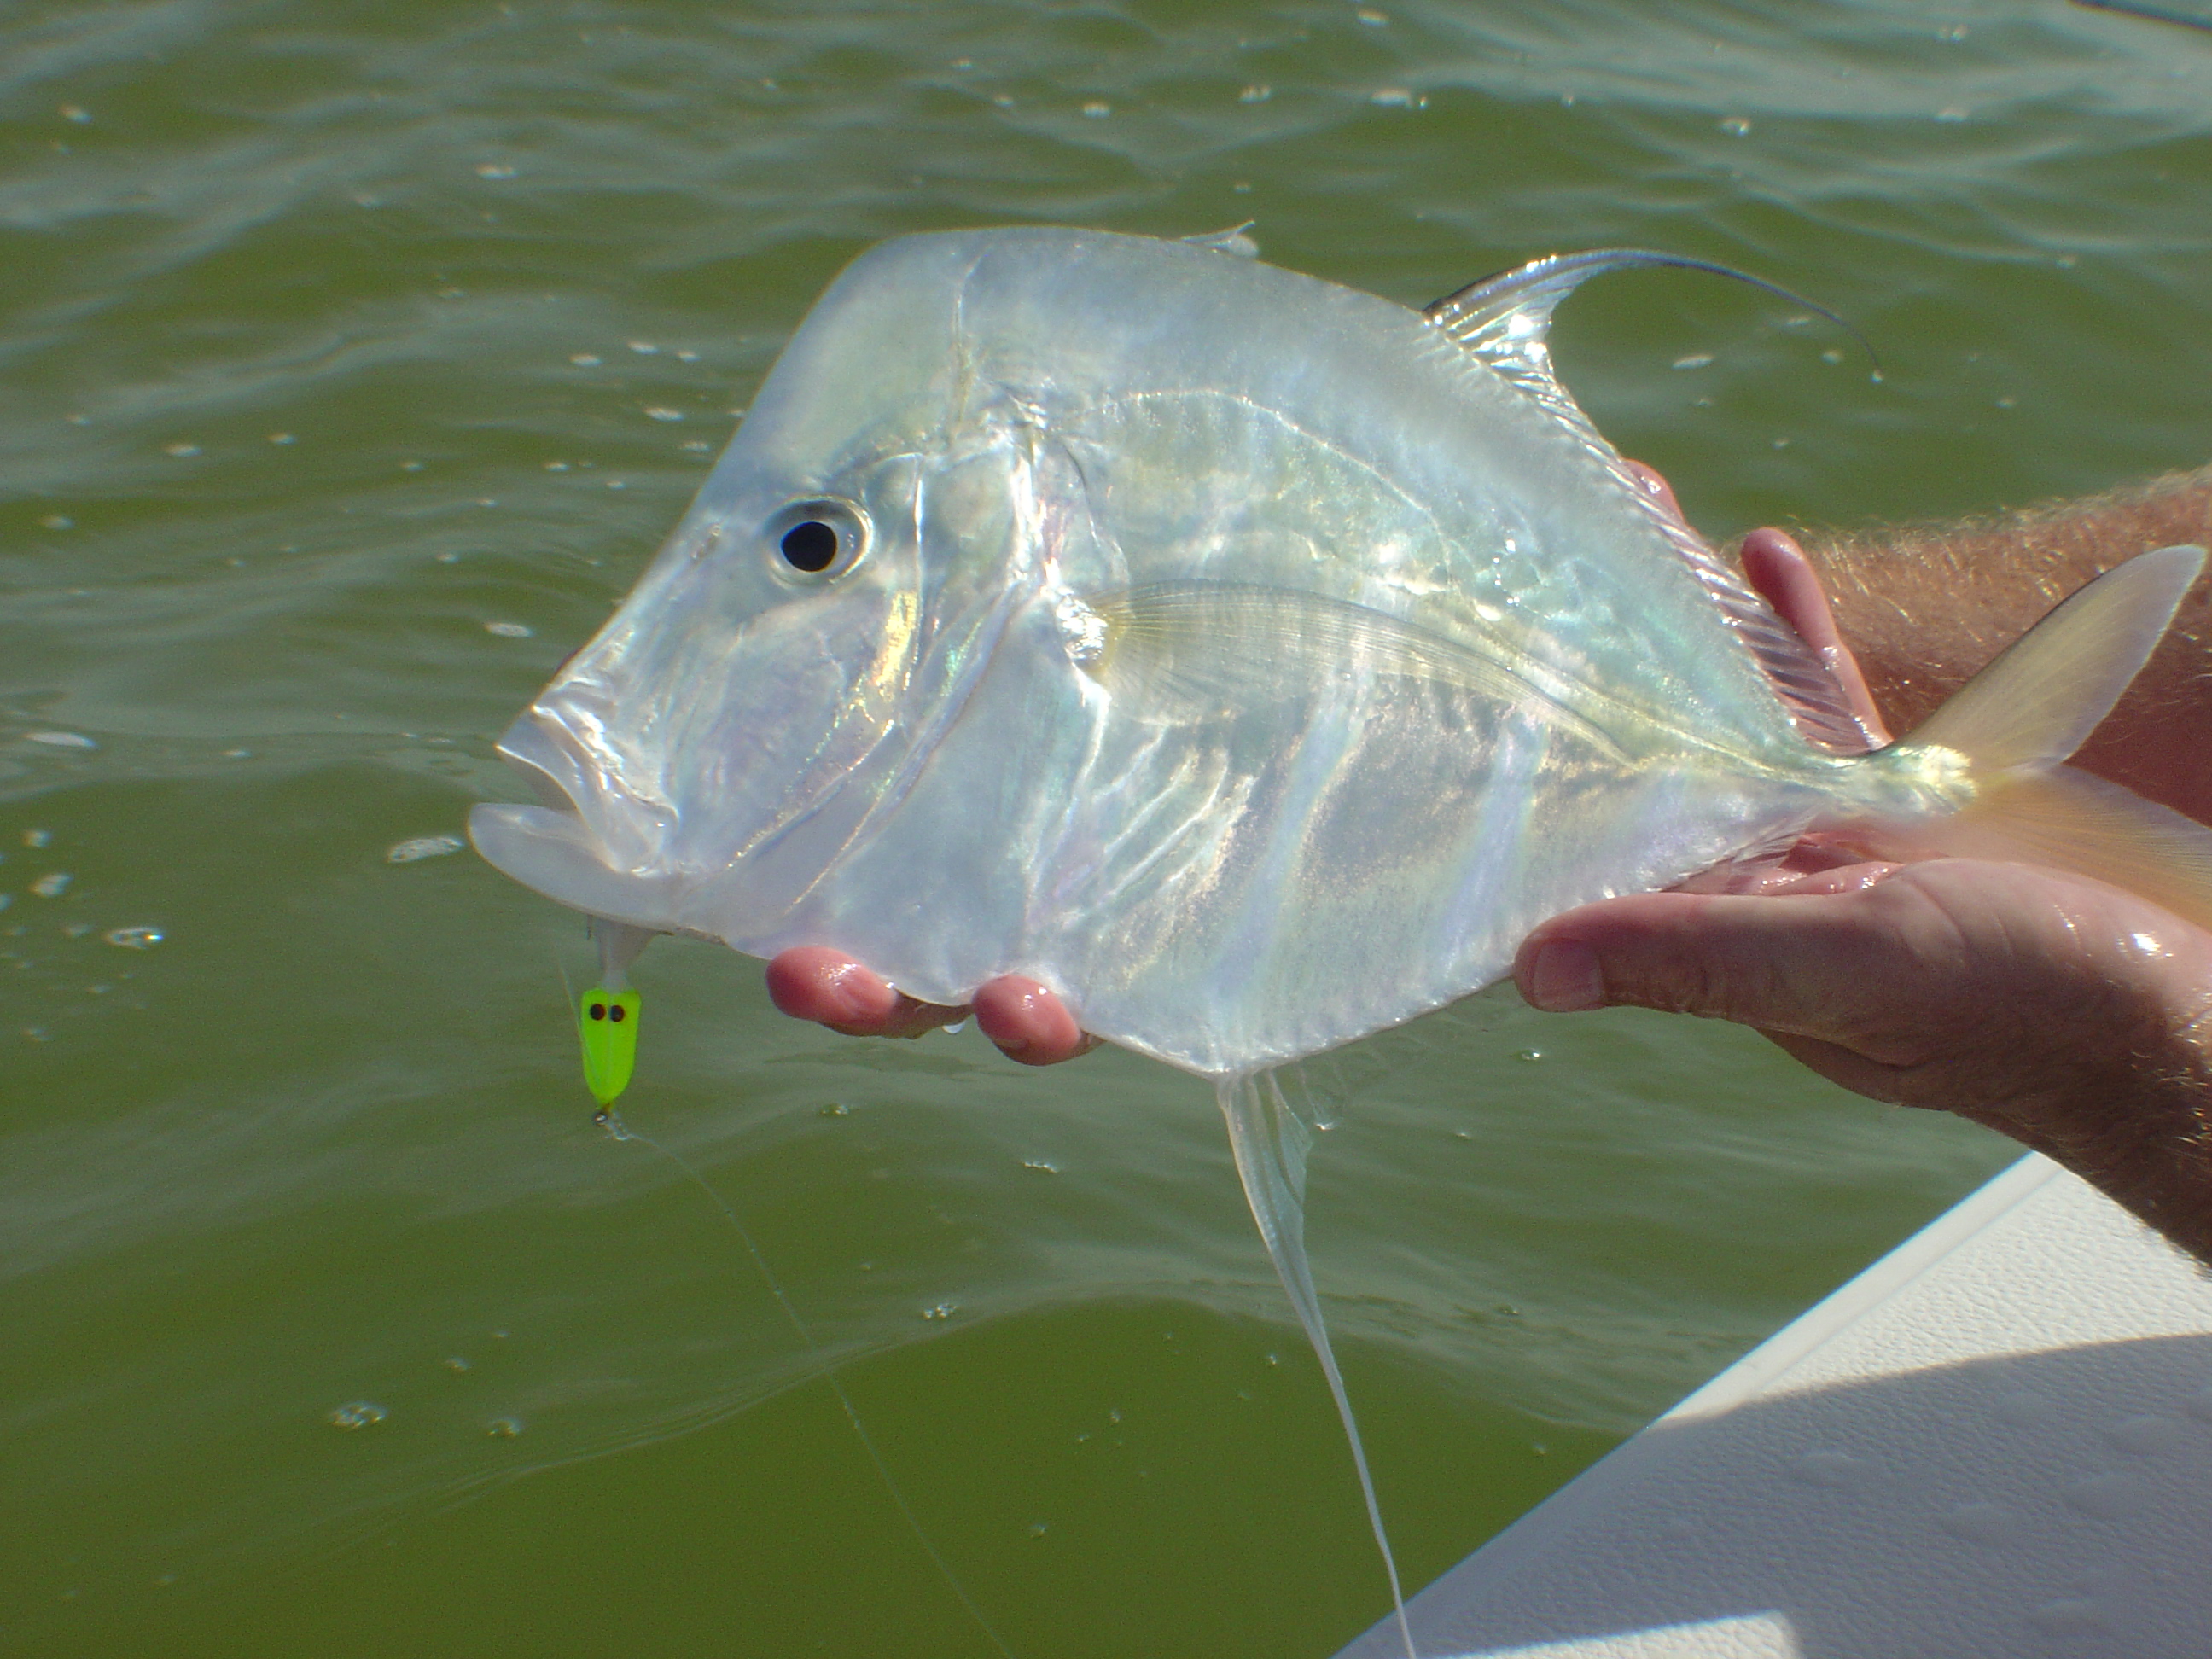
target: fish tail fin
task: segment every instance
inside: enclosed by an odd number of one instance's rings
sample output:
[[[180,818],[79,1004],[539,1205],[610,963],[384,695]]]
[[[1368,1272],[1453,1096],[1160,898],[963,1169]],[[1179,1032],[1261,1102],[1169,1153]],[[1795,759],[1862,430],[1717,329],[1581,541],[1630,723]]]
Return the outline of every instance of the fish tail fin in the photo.
[[[2182,599],[2203,567],[2206,550],[2197,546],[2172,546],[2139,555],[2098,577],[2065,599],[1997,656],[1910,735],[1915,746],[1947,748],[1966,757],[1978,772],[1994,773],[2015,768],[2049,769],[2067,760],[2112,708],[2165,634]]]
[[[2067,869],[2129,890],[2205,927],[2212,929],[2212,829],[2063,763],[2103,720],[2154,650],[2206,560],[2202,548],[2178,545],[2145,553],[2101,575],[2067,599],[1980,672],[1898,747],[1904,750],[1946,750],[1965,763],[1973,793],[1956,814],[1916,825],[1907,838],[1917,854],[2016,860]]]

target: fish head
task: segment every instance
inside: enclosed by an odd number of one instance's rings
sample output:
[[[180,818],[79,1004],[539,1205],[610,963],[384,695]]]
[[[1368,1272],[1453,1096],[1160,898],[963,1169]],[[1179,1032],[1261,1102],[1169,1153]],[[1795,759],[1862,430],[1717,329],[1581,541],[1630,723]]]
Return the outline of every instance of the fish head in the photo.
[[[1034,538],[1021,510],[1019,423],[997,398],[978,398],[974,363],[962,344],[961,290],[974,257],[956,237],[911,237],[871,250],[832,284],[789,343],[687,514],[619,610],[535,698],[498,745],[537,788],[541,805],[481,804],[469,823],[477,849],[504,872],[568,907],[655,931],[696,933],[740,945],[763,937],[893,805],[1010,613]]]

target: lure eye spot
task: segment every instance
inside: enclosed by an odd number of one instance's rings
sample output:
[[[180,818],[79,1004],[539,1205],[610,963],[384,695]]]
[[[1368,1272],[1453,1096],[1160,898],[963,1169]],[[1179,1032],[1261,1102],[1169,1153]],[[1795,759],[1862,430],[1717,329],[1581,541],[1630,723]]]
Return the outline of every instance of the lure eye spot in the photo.
[[[594,1020],[604,1020],[607,1016],[607,1009],[605,1005],[595,1002],[588,1006],[588,1016]]]
[[[617,1005],[611,1008],[609,1016],[614,1023],[620,1023],[625,1018],[625,1011],[621,1006]]]
[[[785,532],[779,545],[785,559],[793,568],[811,574],[826,570],[837,558],[840,550],[840,539],[834,527],[818,520],[808,519],[795,525]]]

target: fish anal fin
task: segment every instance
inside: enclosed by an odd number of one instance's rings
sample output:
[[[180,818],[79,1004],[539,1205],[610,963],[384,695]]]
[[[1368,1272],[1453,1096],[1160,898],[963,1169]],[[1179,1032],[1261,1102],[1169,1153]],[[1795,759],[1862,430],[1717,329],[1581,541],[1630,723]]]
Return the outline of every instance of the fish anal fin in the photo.
[[[1272,1070],[1218,1078],[1214,1085],[1249,1205],[1281,1282],[1320,1364],[1347,1438],[1374,1538],[1385,1566],[1397,1624],[1408,1659],[1417,1659],[1398,1575],[1355,1418],[1330,1344],[1304,1243],[1304,1205],[1306,1161],[1314,1130],[1285,1097]]]

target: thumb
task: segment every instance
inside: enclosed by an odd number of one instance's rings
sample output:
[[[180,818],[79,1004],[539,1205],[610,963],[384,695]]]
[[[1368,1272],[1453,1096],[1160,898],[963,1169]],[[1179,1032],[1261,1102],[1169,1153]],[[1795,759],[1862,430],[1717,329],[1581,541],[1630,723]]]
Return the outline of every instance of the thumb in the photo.
[[[1621,897],[1570,912],[1541,925],[1523,942],[1514,965],[1516,985],[1532,1006],[1553,1012],[1629,1005],[1725,1019],[1776,1032],[1857,1046],[1871,983],[1896,993],[1899,973],[1911,971],[1896,942],[1872,926],[1866,904],[1845,894],[1764,896],[1662,892]]]

